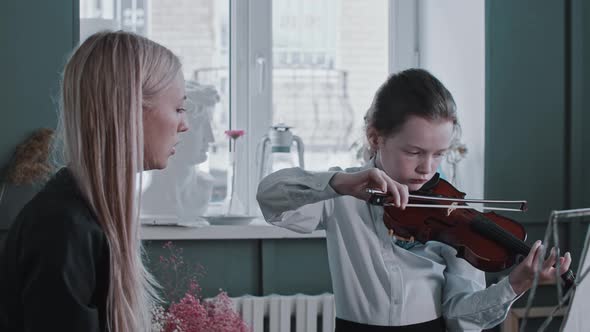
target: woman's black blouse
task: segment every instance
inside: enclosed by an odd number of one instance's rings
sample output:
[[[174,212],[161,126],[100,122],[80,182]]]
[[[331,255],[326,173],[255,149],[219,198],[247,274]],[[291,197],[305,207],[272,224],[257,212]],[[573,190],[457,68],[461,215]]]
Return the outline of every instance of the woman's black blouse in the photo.
[[[105,235],[81,194],[71,173],[67,168],[62,168],[20,212],[8,233],[5,240],[4,248],[0,248],[0,331],[106,331],[106,300],[108,291],[109,265],[108,246]]]

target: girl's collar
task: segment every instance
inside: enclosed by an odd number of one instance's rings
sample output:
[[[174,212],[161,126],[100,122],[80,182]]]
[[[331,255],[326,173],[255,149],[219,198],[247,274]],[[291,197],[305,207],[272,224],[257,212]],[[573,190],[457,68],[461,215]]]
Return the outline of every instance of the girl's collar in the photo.
[[[375,157],[373,157],[367,161],[362,168],[362,169],[377,168]]]

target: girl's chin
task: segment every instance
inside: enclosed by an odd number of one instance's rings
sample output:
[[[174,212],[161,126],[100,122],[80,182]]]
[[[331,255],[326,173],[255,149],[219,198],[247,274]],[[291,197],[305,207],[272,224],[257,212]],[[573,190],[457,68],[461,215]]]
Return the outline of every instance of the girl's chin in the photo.
[[[420,189],[423,185],[421,184],[408,184],[408,190],[411,191],[416,191]]]

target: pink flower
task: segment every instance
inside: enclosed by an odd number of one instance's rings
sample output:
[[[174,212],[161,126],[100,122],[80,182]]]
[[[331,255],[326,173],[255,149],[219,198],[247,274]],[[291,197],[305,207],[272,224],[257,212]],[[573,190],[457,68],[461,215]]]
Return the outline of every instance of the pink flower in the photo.
[[[248,325],[244,322],[239,313],[234,310],[232,303],[226,292],[222,291],[214,298],[207,300],[202,300],[201,295],[202,290],[196,279],[195,271],[188,269],[180,253],[182,249],[178,249],[169,241],[163,246],[172,253],[169,257],[160,256],[160,265],[166,270],[173,270],[172,278],[177,281],[177,272],[181,274],[193,273],[193,276],[189,278],[187,287],[183,297],[176,302],[170,298],[171,303],[167,310],[159,305],[152,310],[152,331],[165,332],[250,332]],[[174,294],[179,286],[172,282],[169,286]],[[165,279],[162,284],[168,284]]]
[[[227,136],[233,139],[236,139],[244,135],[245,134],[245,130],[239,129],[235,129],[237,130],[226,130],[225,133]]]
[[[157,307],[152,311],[153,319],[152,327],[154,331],[169,332],[181,331],[186,332],[251,332],[249,326],[243,321],[241,317],[233,308],[232,301],[225,292],[221,291],[215,298],[209,300],[203,301],[198,297],[198,291],[199,287],[196,283],[192,283],[189,291],[185,295],[178,303],[172,303],[167,311],[161,307]]]
[[[199,299],[187,292],[186,295],[177,303],[172,303],[167,311],[170,315],[165,325],[165,332],[180,331],[193,332],[207,331],[207,326],[209,323],[209,318],[206,310]]]
[[[228,297],[226,292],[221,291],[213,300],[207,301],[204,304],[210,319],[210,331],[237,332],[247,332],[251,330],[242,319],[238,313],[234,311],[232,304],[232,300]]]
[[[250,332],[250,329],[237,312],[234,311],[231,300],[223,290],[215,298],[205,301],[201,301],[197,296],[187,292],[183,298],[177,303],[172,303],[167,311],[160,307],[153,311],[153,327],[155,331],[170,332],[178,331],[189,332]]]

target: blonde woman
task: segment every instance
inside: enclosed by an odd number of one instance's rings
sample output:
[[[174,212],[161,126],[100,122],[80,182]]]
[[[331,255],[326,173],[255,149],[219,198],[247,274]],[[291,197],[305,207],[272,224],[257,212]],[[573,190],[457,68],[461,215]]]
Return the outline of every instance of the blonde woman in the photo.
[[[142,262],[138,220],[140,176],[142,170],[165,168],[180,138],[179,134],[188,129],[184,112],[185,90],[179,59],[168,49],[141,36],[124,32],[101,32],[90,37],[73,53],[64,70],[62,92],[61,127],[66,164],[21,211],[8,234],[0,258],[0,331],[146,331],[150,329],[150,309],[156,298],[154,283]]]

